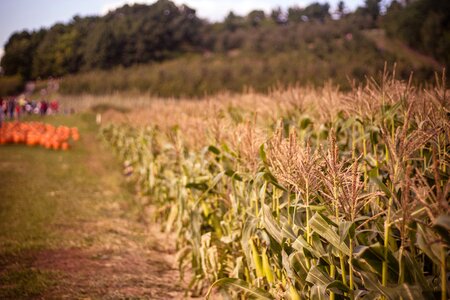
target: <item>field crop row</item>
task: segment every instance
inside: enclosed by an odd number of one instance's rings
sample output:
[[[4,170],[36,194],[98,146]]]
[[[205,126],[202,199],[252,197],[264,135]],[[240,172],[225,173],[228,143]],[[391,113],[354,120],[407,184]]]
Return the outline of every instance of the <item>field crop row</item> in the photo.
[[[437,79],[436,86],[421,90],[385,74],[379,81],[372,80],[348,93],[342,93],[330,86],[318,90],[298,89],[272,93],[268,98],[250,94],[234,100],[184,101],[154,104],[146,116],[144,126],[113,124],[103,127],[102,135],[115,150],[137,182],[141,194],[146,195],[157,209],[156,218],[162,222],[164,230],[176,233],[179,267],[182,274],[187,270],[194,272],[189,287],[194,294],[220,293],[234,299],[258,298],[269,299],[448,299],[450,209],[448,200],[450,188],[449,177],[450,104],[443,78]]]

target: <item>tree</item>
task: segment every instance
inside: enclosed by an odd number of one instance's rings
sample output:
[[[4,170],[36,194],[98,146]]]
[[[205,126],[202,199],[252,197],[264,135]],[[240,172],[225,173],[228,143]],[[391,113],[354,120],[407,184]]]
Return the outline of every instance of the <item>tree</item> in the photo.
[[[298,23],[304,21],[305,21],[304,14],[304,10],[298,6],[292,6],[294,7],[289,7],[288,10],[287,18],[290,23]]]
[[[14,33],[9,39],[5,46],[5,53],[0,63],[5,75],[14,75],[18,74],[25,79],[30,79],[32,76],[32,63],[35,56],[36,50],[46,33],[45,29],[39,31],[30,33],[25,31]]]
[[[260,10],[253,10],[247,15],[247,19],[249,23],[252,27],[256,27],[260,25],[265,19],[266,17],[264,11]]]
[[[230,31],[234,31],[240,27],[242,27],[243,22],[243,18],[237,15],[235,15],[231,10],[224,20],[224,25],[225,29]]]
[[[67,26],[62,24],[56,24],[46,33],[36,50],[32,64],[32,76],[35,78],[41,76],[47,77],[50,76],[59,76],[77,71],[76,58],[76,47],[79,36],[76,28],[72,25]]]
[[[337,12],[338,12],[340,18],[342,18],[344,15],[345,5],[344,1],[339,1],[337,8]]]
[[[327,18],[330,17],[329,11],[330,5],[327,3],[321,4],[317,2],[316,2],[307,6],[303,11],[303,15],[307,17],[309,21],[310,20],[317,20],[324,21],[326,17]]]
[[[273,21],[277,24],[279,25],[284,24],[287,22],[287,18],[279,6],[271,11],[271,15],[270,16]]]
[[[365,9],[368,15],[370,15],[373,21],[376,21],[380,14],[380,4],[381,0],[365,0]]]
[[[396,1],[392,2],[387,11],[386,15],[383,19],[383,25],[388,35],[398,37],[414,48],[431,55],[441,62],[447,65],[450,64],[450,1],[416,0],[405,6],[401,5]]]
[[[120,61],[119,54],[120,50],[118,40],[115,36],[113,28],[108,24],[102,23],[101,25],[97,25],[91,32],[88,36],[87,39],[86,49],[84,51],[84,56],[85,68],[89,69],[98,68],[103,68],[101,69],[109,68],[115,65]]]

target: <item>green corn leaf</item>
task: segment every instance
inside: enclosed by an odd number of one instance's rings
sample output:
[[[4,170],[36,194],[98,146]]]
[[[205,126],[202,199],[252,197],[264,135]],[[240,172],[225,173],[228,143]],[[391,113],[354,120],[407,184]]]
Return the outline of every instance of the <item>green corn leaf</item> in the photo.
[[[260,145],[259,150],[259,156],[263,162],[266,167],[268,165],[267,161],[267,157],[264,146],[264,143]]]
[[[295,274],[291,266],[291,261],[289,258],[289,257],[283,249],[281,253],[282,255],[282,264],[283,268],[286,272],[287,276],[291,281],[295,282]]]
[[[270,235],[277,243],[281,245],[284,239],[290,240],[292,244],[292,247],[298,251],[304,251],[305,249],[317,258],[321,256],[319,252],[312,248],[303,237],[299,235],[295,235],[291,227],[287,223],[283,223],[283,227],[280,227],[277,222],[272,215],[271,210],[268,205],[264,205],[262,210],[263,214],[262,222],[263,226]]]
[[[350,292],[349,288],[341,281],[337,280],[334,280],[325,287],[327,288],[325,289],[330,290],[337,294],[341,294]]]
[[[307,206],[303,204],[299,203],[300,204],[296,205],[297,208],[306,209],[307,207],[312,211],[316,211],[321,212],[326,210],[328,208],[324,205],[311,205]]]
[[[278,183],[276,179],[273,175],[274,174],[270,173],[267,169],[265,171],[264,169],[264,174],[263,178],[270,183],[279,189],[285,191],[287,191],[286,188],[285,188]]]
[[[326,288],[323,286],[319,286],[315,285],[311,287],[310,292],[310,299],[313,300],[328,300],[329,298],[327,294],[326,293]]]
[[[421,224],[417,224],[417,235],[416,233],[417,241],[417,246],[437,265],[441,264],[440,263],[439,252],[438,245],[435,243],[431,243],[428,239],[429,235],[430,237],[430,232],[423,226]]]
[[[311,118],[307,116],[303,116],[300,120],[300,129],[304,130],[305,129],[311,124],[312,124],[312,122]]]
[[[433,226],[434,231],[439,234],[443,240],[447,245],[450,245],[450,233],[449,235],[450,229],[450,215],[440,215],[436,220]]]
[[[221,154],[220,153],[220,150],[216,147],[212,145],[211,144],[208,148],[208,151],[217,155]]]
[[[396,288],[391,288],[390,291],[392,294],[396,295],[396,299],[413,300],[421,300],[430,299],[429,297],[425,298],[423,294],[422,290],[419,286],[415,285],[402,284],[402,285]]]
[[[207,190],[205,190],[201,196],[197,201],[199,202],[204,199],[213,188],[219,183],[223,176],[224,176],[225,172],[221,172],[215,176],[212,181],[210,185]]]
[[[414,282],[419,284],[424,292],[427,293],[427,298],[432,298],[432,288],[427,280],[424,275],[422,268],[418,263],[416,259],[413,258],[409,252],[405,252],[404,255],[406,267],[406,271],[409,273],[411,278],[413,278]]]
[[[394,117],[395,118],[398,111],[402,104],[402,101],[400,101],[394,104],[395,105],[389,106],[386,105],[382,108],[387,108],[384,112],[384,117],[385,119],[389,119]]]
[[[336,228],[338,228],[338,225],[329,218],[324,214],[319,211],[318,214],[330,225]]]
[[[266,196],[267,186],[267,181],[265,181],[259,191],[259,198],[262,204],[260,205],[264,205],[265,200]]]
[[[306,276],[306,281],[313,284],[313,287],[320,287],[320,289],[323,293],[326,297],[326,289],[342,295],[346,292],[349,292],[349,289],[341,281],[333,280],[328,274],[324,266],[313,266],[308,273],[307,278]]]
[[[172,227],[175,221],[178,214],[178,206],[174,205],[172,205],[170,211],[169,216],[166,222],[165,231],[167,233],[172,231]]]
[[[392,197],[391,192],[388,187],[384,184],[378,176],[376,176],[375,172],[369,172],[369,177],[372,182],[373,182],[384,192],[387,197]]]
[[[359,267],[374,274],[381,276],[381,269],[382,263],[384,259],[384,246],[379,243],[376,243],[370,246],[357,246],[354,251],[354,260]],[[398,281],[398,261],[389,249],[388,251],[388,262],[389,278],[394,282]]]
[[[350,250],[346,244],[341,242],[341,239],[337,233],[332,229],[328,223],[320,214],[317,213],[310,219],[309,224],[314,231],[344,254],[348,256],[350,254]]]
[[[191,182],[192,183],[187,183],[185,187],[189,189],[193,189],[201,191],[205,191],[208,190],[208,185],[204,182],[199,183]]]
[[[385,296],[388,299],[394,300],[393,295],[391,295],[387,289],[380,284],[375,275],[367,272],[363,272],[359,273],[361,274],[363,280],[363,284],[367,290],[371,291],[376,293],[376,294]]]
[[[231,178],[238,181],[242,181],[242,177],[236,172],[230,169],[229,169],[225,171],[225,175],[226,175]]]
[[[332,283],[334,281],[333,280],[327,273],[324,269],[324,267],[318,266],[313,266],[309,271],[307,277],[306,276],[306,281],[313,284],[313,285],[325,287]]]
[[[251,246],[251,243],[250,243],[252,236],[256,230],[256,226],[257,222],[253,218],[249,218],[244,224],[242,231],[242,235],[241,242],[242,248],[246,257],[246,261],[249,262],[252,267],[256,270],[256,267],[253,261]]]
[[[312,247],[315,251],[319,253],[319,257],[323,259],[328,263],[330,263],[328,256],[327,258],[327,253],[324,248],[322,244],[322,242],[320,238],[317,234],[313,234],[311,237],[312,241],[311,240]]]
[[[206,295],[206,299],[210,298],[212,290],[216,287],[237,289],[243,291],[247,295],[259,299],[269,300],[274,299],[269,293],[262,289],[258,288],[252,287],[246,282],[242,280],[234,278],[223,278],[216,281],[210,286]]]
[[[412,285],[404,284],[396,286],[383,287],[373,274],[362,272],[361,275],[363,279],[363,284],[368,290],[377,294],[385,296],[387,299],[420,300],[425,299],[422,293],[422,289],[416,285]]]
[[[354,238],[355,234],[356,227],[354,223],[352,222],[341,222],[339,225],[339,231],[340,241],[341,243],[345,241],[349,235],[350,238]]]
[[[305,287],[306,281],[305,281],[308,274],[310,268],[308,266],[308,259],[303,252],[299,251],[297,251],[292,253],[289,257],[290,264],[297,275],[297,281],[303,289]]]

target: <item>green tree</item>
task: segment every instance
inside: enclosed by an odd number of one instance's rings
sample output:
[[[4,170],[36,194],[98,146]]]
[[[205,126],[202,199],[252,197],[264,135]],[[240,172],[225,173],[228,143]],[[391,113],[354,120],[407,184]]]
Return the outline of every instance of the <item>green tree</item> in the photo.
[[[447,65],[450,65],[450,1],[417,0],[413,1],[409,4],[404,6],[395,1],[392,2],[387,11],[386,15],[383,19],[383,25],[388,35],[398,37],[414,48],[433,56],[439,61]]]
[[[303,15],[309,19],[307,20],[317,20],[324,21],[326,17],[327,18],[330,17],[329,11],[330,5],[327,3],[321,4],[317,2],[315,2],[305,7],[303,11]]]
[[[229,13],[224,20],[224,26],[226,30],[233,31],[237,30],[237,29],[242,27],[244,23],[243,20],[243,18],[235,14],[231,11]]]
[[[287,20],[285,19],[287,19],[280,7],[276,7],[278,8],[274,8],[271,12],[270,17],[273,21],[275,23],[279,25],[281,24],[285,24]]]
[[[36,50],[46,33],[45,29],[39,31],[30,33],[26,31],[15,33],[11,36],[5,46],[5,53],[1,61],[1,66],[5,75],[14,75],[18,74],[25,79],[30,79],[32,76],[32,62],[36,54]]]
[[[247,15],[247,19],[250,25],[254,27],[260,26],[263,21],[264,21],[266,17],[264,11],[260,10],[253,10]]]
[[[52,76],[58,76],[77,71],[76,58],[76,46],[79,35],[76,29],[73,25],[66,26],[62,24],[56,24],[47,32],[37,49],[32,64],[32,74],[33,78],[41,76],[45,77]]]
[[[292,6],[294,7],[289,7],[288,10],[287,16],[288,22],[293,23],[298,23],[304,21],[304,9],[303,9],[298,6]]]
[[[345,4],[344,1],[339,1],[337,8],[337,12],[338,12],[340,18],[342,18],[344,15],[345,8]]]
[[[102,23],[101,25],[97,25],[91,32],[88,36],[87,39],[86,47],[83,54],[84,55],[83,60],[85,64],[85,68],[88,69],[100,68],[104,69],[113,66],[117,64],[118,57],[119,47],[118,43],[113,31],[112,27],[108,24]]]
[[[380,4],[381,0],[365,0],[365,11],[366,11],[368,15],[370,15],[373,21],[376,21],[380,14]]]

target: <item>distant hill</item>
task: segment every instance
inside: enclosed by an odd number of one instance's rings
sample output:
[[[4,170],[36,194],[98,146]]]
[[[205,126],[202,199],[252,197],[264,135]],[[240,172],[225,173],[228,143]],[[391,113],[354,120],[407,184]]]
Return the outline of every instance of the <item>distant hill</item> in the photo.
[[[369,30],[363,31],[363,34],[368,38],[374,42],[378,49],[382,51],[386,51],[397,54],[398,57],[402,57],[404,59],[414,68],[432,67],[437,70],[438,70],[444,66],[440,63],[433,57],[420,52],[410,47],[402,41],[400,39],[387,36],[383,29],[373,29]]]
[[[160,0],[151,5],[136,4],[123,6],[101,17],[75,17],[68,24],[56,24],[50,28],[32,32],[19,32],[12,35],[5,47],[5,54],[1,61],[1,66],[6,76],[15,76],[13,82],[17,83],[17,78],[24,80],[65,76],[62,85],[62,91],[68,93],[103,93],[132,90],[167,96],[187,95],[192,96],[224,90],[240,91],[245,87],[252,87],[259,91],[266,91],[275,85],[309,84],[321,84],[330,79],[344,87],[349,85],[349,79],[361,80],[383,69],[385,62],[391,65],[396,62],[399,76],[407,77],[413,70],[417,80],[427,80],[449,63],[450,41],[448,1],[416,0],[407,5],[392,1],[385,15],[380,15],[380,0],[366,0],[365,5],[350,13],[344,13],[345,4],[341,3],[336,12],[331,12],[328,4],[315,3],[303,8],[293,6],[284,11],[275,8],[270,15],[255,9],[246,16],[237,16],[231,12],[222,22],[210,23],[197,17],[194,10],[185,5],[178,6],[167,0]],[[415,17],[419,10],[426,23],[412,22],[410,18]],[[409,37],[406,26],[415,27],[415,36]]]

